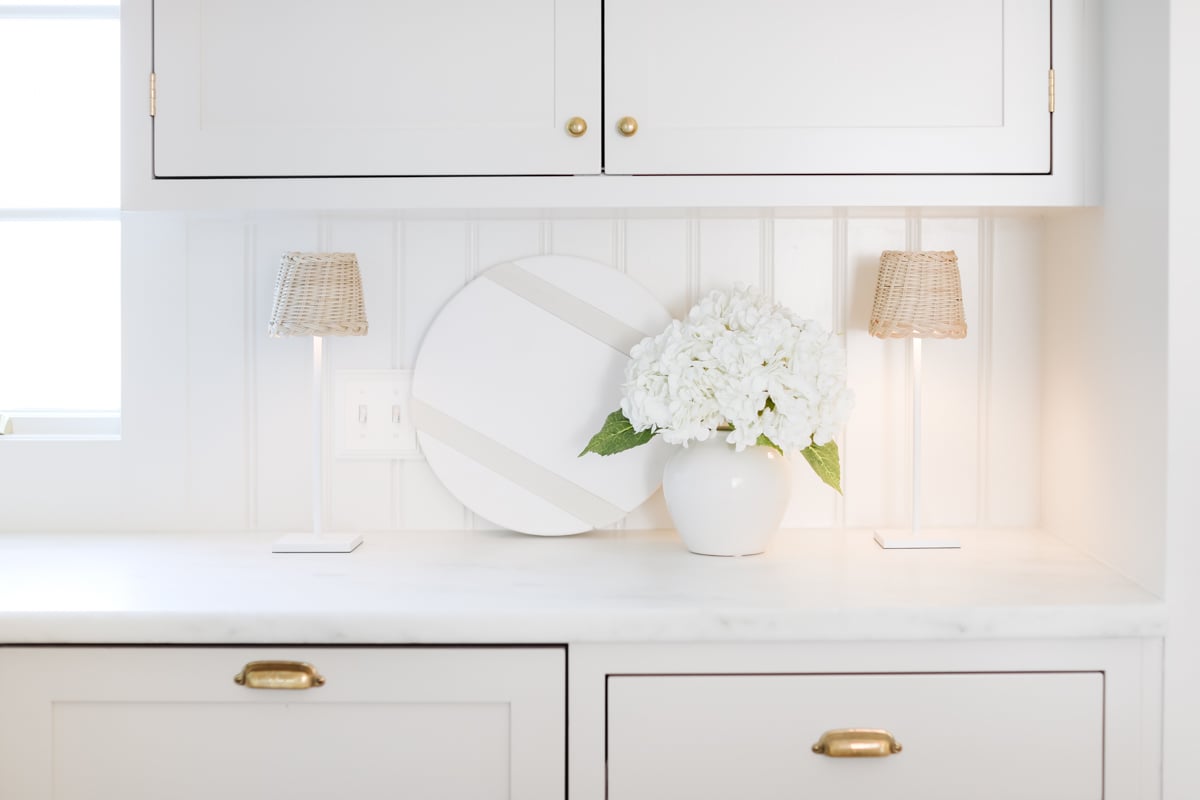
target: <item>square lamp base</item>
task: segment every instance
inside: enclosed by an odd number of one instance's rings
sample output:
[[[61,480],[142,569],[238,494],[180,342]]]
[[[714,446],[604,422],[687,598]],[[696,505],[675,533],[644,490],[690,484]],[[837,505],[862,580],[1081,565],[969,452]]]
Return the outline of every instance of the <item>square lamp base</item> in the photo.
[[[949,531],[929,530],[922,530],[916,535],[910,530],[905,529],[887,530],[878,530],[874,531],[874,539],[879,546],[884,549],[959,549],[961,546],[957,538]]]
[[[296,533],[282,536],[272,544],[272,553],[349,553],[356,549],[363,541],[361,535],[355,534],[328,534]]]

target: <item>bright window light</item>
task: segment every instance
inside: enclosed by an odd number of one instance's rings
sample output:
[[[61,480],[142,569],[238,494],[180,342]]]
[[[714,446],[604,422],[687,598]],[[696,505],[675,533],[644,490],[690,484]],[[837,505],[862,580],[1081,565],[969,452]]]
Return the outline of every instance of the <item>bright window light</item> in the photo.
[[[5,109],[0,160],[0,208],[115,208],[119,206],[119,21],[111,19],[0,19],[0,98],[0,108]]]
[[[120,409],[120,275],[121,259],[119,142],[120,66],[118,3],[77,1],[68,4],[35,0],[17,4],[0,2],[0,115],[5,120],[0,127],[0,411],[18,418],[45,413],[74,419],[64,430],[79,432],[78,418],[110,415]],[[55,431],[41,424],[37,431]]]
[[[0,324],[6,333],[0,348],[0,389],[6,409],[115,411],[120,406],[120,223],[116,221],[0,221],[0,240],[5,244],[0,266]]]

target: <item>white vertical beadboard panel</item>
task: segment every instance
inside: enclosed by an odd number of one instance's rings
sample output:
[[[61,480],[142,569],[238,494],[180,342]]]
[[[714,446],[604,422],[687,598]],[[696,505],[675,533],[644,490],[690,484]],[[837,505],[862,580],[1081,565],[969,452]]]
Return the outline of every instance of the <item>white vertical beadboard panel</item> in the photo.
[[[922,523],[927,526],[974,527],[978,524],[979,430],[979,348],[978,343],[979,307],[979,221],[977,217],[924,219],[921,226],[921,250],[955,250],[958,258],[968,336],[960,340],[923,339],[922,434]]]
[[[397,324],[403,328],[402,365],[412,369],[425,332],[446,302],[466,284],[469,268],[486,266],[469,249],[484,239],[484,230],[505,234],[505,226],[449,220],[410,220],[403,224],[403,251],[400,255],[402,266],[400,296],[402,300]],[[446,490],[425,461],[399,461],[399,482],[396,515],[397,524],[404,529],[461,529],[467,521],[463,506]],[[531,232],[535,249],[540,226],[519,220],[516,224],[522,231]],[[530,253],[510,251],[497,260]]]
[[[1036,217],[997,218],[993,225],[991,313],[992,318],[990,380],[986,465],[986,515],[981,524],[994,527],[1036,527],[1040,522],[1041,463],[1038,454],[1042,442],[1041,408],[1042,276],[1043,222]]]
[[[188,347],[190,413],[186,417],[188,441],[188,527],[201,530],[248,528],[247,509],[248,478],[245,457],[246,433],[250,422],[246,417],[246,379],[245,224],[240,220],[192,219],[188,223],[187,296],[189,326]]]
[[[851,527],[907,527],[911,493],[908,442],[907,392],[905,343],[900,340],[878,340],[867,333],[881,251],[889,249],[905,249],[906,221],[902,218],[851,218],[846,221],[846,338],[848,383],[857,398],[847,428],[845,441],[841,443],[846,524]]]
[[[206,318],[189,320],[187,297],[187,226],[183,216],[167,214],[126,214],[123,221],[122,328],[122,401],[121,492],[124,527],[135,529],[190,527],[185,513],[188,454],[187,420],[189,413],[187,336],[190,325],[201,332],[208,323]]]
[[[613,220],[604,218],[582,218],[578,219],[557,219],[552,222],[552,253],[575,256],[593,260],[616,267],[613,248],[614,232]]]
[[[651,217],[630,218],[623,223],[625,266],[628,275],[652,293],[674,318],[680,318],[688,311],[689,303],[689,220],[677,217]],[[623,526],[630,529],[671,528],[672,524],[661,491],[657,491],[644,503],[625,517]]]
[[[651,292],[674,318],[680,318],[688,311],[688,221],[681,218],[638,217],[629,219],[625,224],[626,273]]]
[[[326,480],[330,482],[328,517],[331,530],[347,532],[389,530],[393,527],[392,518],[392,502],[393,480],[391,460],[364,460],[334,459],[326,472]]]
[[[779,218],[774,221],[774,293],[775,299],[802,317],[815,320],[827,329],[832,330],[834,293],[833,220],[829,219]]]
[[[477,269],[481,272],[498,263],[518,258],[538,255],[543,253],[543,234],[546,224],[536,220],[512,219],[483,219],[478,222],[477,255]]]
[[[359,253],[371,326],[369,337],[329,341],[327,369],[411,367],[424,332],[442,306],[475,272],[500,261],[551,250],[622,265],[676,316],[685,314],[692,293],[741,280],[758,285],[765,266],[777,300],[829,326],[845,316],[850,384],[858,399],[842,444],[846,525],[906,525],[908,506],[908,390],[903,342],[874,340],[865,333],[881,249],[905,247],[905,219],[870,211],[835,220],[827,213],[762,219],[755,215],[687,217],[670,213],[552,219],[394,220],[389,216],[265,218],[248,227],[240,219],[126,214],[124,295],[124,441],[117,443],[12,444],[0,451],[0,478],[19,500],[5,508],[4,529],[224,528],[307,529],[309,522],[311,340],[267,338],[265,331],[279,256],[285,249],[337,249]],[[1013,216],[995,219],[991,268],[993,331],[981,362],[976,289],[979,220],[941,216],[922,222],[924,249],[955,248],[960,254],[971,334],[965,342],[926,342],[926,524],[973,525],[976,499],[983,497],[984,524],[1009,527],[1038,524],[1040,477],[1022,442],[1038,433],[1043,376],[1037,366],[1045,339],[1037,324],[1042,291],[1041,218]],[[332,522],[348,529],[463,527],[464,511],[423,462],[331,462]],[[838,500],[797,459],[794,498],[785,526],[838,525]],[[659,492],[624,522],[634,528],[671,526]],[[977,492],[968,488],[979,466],[986,481]],[[980,438],[989,445],[977,457],[973,449]],[[971,422],[979,406],[989,413]]]
[[[760,265],[762,242],[762,226],[760,220],[755,218],[715,218],[707,217],[700,220],[700,247],[699,258],[700,274],[699,297],[714,289],[728,290],[740,283],[762,289]]]
[[[467,244],[468,222],[448,220],[411,220],[404,223],[403,284],[401,292],[403,302],[398,323],[404,327],[404,352],[401,359],[405,368],[412,368],[425,332],[446,302],[466,284],[468,259]]]
[[[262,529],[276,531],[311,531],[311,469],[313,454],[311,445],[312,405],[311,399],[312,337],[268,338],[267,330],[272,304],[274,283],[282,253],[290,251],[315,251],[319,249],[319,223],[311,218],[261,220],[255,227],[251,268],[254,272],[252,344],[257,371],[254,390],[256,414],[255,446],[257,526]]]
[[[834,227],[832,219],[778,218],[773,221],[773,285],[775,300],[803,317],[818,322],[828,330],[832,330],[834,297]],[[791,500],[783,522],[784,527],[833,527],[836,523],[836,494],[816,477],[803,457],[792,457],[791,461],[793,484]]]
[[[406,261],[406,227],[402,219],[397,218],[393,230],[393,245],[396,256],[394,283],[392,297],[393,320],[392,355],[389,366],[394,369],[401,368],[404,362],[408,334],[403,314],[406,304],[407,291],[404,280]],[[404,461],[392,460],[390,466],[391,477],[389,491],[391,505],[389,517],[391,528],[401,529],[401,504],[404,485]]]
[[[398,513],[398,524],[401,529],[414,530],[454,530],[464,528],[464,508],[435,475],[424,460],[398,461],[401,477],[401,484]],[[488,525],[487,521],[479,520],[479,524],[484,527]]]
[[[333,382],[339,369],[387,369],[391,367],[394,347],[397,304],[397,282],[396,222],[386,217],[357,220],[335,219],[328,223],[328,246],[331,251],[356,253],[361,273],[369,333],[362,337],[330,337],[326,373],[326,441],[332,444],[334,428],[343,409],[333,408]],[[329,484],[329,518],[332,528],[343,531],[384,530],[392,527],[392,469],[390,461],[335,459],[331,445],[326,454],[326,473]]]
[[[121,512],[122,497],[121,442],[5,441],[0,448],[0,483],[5,493],[0,520],[0,531],[99,531],[128,528]]]

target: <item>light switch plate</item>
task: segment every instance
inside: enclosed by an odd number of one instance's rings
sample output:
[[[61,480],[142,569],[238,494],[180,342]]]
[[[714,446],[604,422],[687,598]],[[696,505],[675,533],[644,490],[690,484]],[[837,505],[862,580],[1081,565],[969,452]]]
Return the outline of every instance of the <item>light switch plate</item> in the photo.
[[[411,370],[339,370],[335,372],[333,414],[335,454],[337,458],[354,459],[415,459],[421,456],[409,411],[412,377]]]

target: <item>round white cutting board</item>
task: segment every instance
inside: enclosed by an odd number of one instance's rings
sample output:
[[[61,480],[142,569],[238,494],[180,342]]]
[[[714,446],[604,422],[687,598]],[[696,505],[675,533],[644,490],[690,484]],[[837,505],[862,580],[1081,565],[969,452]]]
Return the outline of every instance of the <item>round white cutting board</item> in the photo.
[[[598,262],[567,256],[536,256],[499,264],[477,277],[446,304],[425,335],[414,369],[411,410],[422,450],[435,474],[464,505],[496,526],[541,536],[578,533],[615,522],[647,499],[659,486],[670,447],[657,440],[613,456],[579,455],[610,413],[618,408],[629,349],[643,337],[657,335],[670,323],[670,315],[646,289],[616,270]]]

